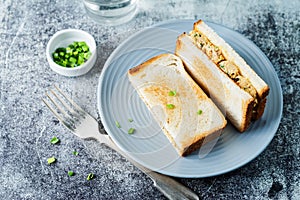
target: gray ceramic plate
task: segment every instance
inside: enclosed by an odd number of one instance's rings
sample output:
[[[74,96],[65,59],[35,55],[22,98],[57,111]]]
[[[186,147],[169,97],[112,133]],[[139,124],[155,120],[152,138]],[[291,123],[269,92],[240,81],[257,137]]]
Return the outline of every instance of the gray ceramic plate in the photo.
[[[241,134],[234,129],[230,124],[226,127],[223,134],[219,139],[213,149],[197,151],[186,157],[179,157],[172,146],[162,132],[150,113],[129,82],[127,76],[127,70],[139,64],[156,55],[168,52],[173,53],[177,36],[183,32],[187,32],[192,29],[194,20],[183,20],[163,23],[153,27],[142,30],[129,38],[125,41],[114,51],[106,62],[99,81],[98,90],[98,107],[104,127],[105,129],[119,147],[130,154],[130,156],[138,162],[151,169],[167,175],[178,177],[207,177],[222,174],[233,170],[246,164],[259,155],[267,146],[274,136],[278,128],[281,118],[283,102],[280,82],[272,65],[268,59],[256,45],[237,32],[220,25],[207,22],[216,32],[228,42],[265,81],[270,87],[270,91],[265,112],[261,119],[252,124],[251,126],[245,133]],[[130,135],[126,132],[132,127],[136,129],[135,133]],[[116,120],[121,125],[121,129],[116,126]],[[129,119],[134,119],[131,123]]]

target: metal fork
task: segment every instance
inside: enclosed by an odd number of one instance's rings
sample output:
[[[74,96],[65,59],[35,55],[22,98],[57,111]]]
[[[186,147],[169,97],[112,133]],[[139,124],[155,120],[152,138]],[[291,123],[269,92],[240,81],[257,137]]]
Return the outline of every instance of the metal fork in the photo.
[[[69,129],[77,136],[83,139],[92,138],[97,140],[101,143],[106,145],[120,154],[124,157],[153,180],[154,186],[160,190],[168,199],[199,199],[197,195],[191,190],[180,183],[169,177],[165,175],[152,171],[141,165],[132,159],[113,142],[110,137],[106,134],[102,134],[99,132],[98,123],[95,119],[81,108],[65,94],[63,93],[61,89],[55,86],[56,91],[53,89],[50,90],[50,93],[46,93],[47,98],[42,98],[43,101],[47,106],[63,125],[64,125]]]

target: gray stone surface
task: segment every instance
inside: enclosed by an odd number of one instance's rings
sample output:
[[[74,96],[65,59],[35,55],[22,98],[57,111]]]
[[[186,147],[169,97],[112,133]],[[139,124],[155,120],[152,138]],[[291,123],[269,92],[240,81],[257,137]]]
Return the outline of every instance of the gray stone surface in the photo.
[[[300,25],[299,19],[300,3],[294,0],[282,1],[277,0],[227,1],[217,0],[213,1],[181,0],[151,1],[141,0],[139,13],[132,22],[116,27],[111,27],[94,23],[86,15],[81,1],[50,1],[32,0],[26,1],[0,0],[0,42],[1,46],[0,61],[0,199],[164,199],[165,197],[154,187],[149,179],[123,158],[109,149],[93,141],[83,141],[74,136],[59,123],[41,102],[46,90],[54,84],[59,84],[61,88],[71,94],[73,99],[93,116],[98,117],[96,97],[96,90],[102,67],[112,51],[131,34],[148,26],[171,19],[202,19],[222,24],[236,30],[251,40],[268,56],[278,75],[283,89],[284,105],[282,121],[274,138],[265,151],[250,163],[229,173],[214,177],[199,179],[176,179],[195,191],[201,199],[300,199],[300,119],[300,90],[300,49],[299,45]],[[54,73],[48,66],[45,55],[45,48],[48,41],[55,32],[67,28],[75,28],[87,31],[95,37],[98,49],[98,59],[95,67],[86,75],[75,78],[67,78]],[[59,159],[54,165],[49,166],[46,159],[54,155]],[[54,136],[60,137],[61,142],[57,145],[50,145],[49,140]],[[92,181],[86,181],[86,175],[92,171],[96,176]],[[75,176],[71,177],[67,176],[67,170],[74,170]],[[71,154],[74,149],[80,153],[77,157]]]

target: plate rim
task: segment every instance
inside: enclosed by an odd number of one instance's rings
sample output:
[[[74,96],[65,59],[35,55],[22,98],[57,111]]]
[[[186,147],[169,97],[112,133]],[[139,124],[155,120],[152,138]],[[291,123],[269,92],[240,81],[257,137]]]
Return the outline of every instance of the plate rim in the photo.
[[[281,122],[283,109],[283,96],[281,84],[278,76],[273,65],[266,55],[262,51],[254,42],[250,40],[240,33],[232,29],[221,24],[216,23],[204,20],[202,20],[209,24],[213,24],[219,26],[228,30],[236,33],[252,45],[257,51],[259,55],[263,57],[275,75],[276,80],[274,81],[278,84],[279,88],[277,92],[279,97],[280,97],[279,102],[280,102],[279,115],[273,127],[273,132],[269,140],[265,142],[266,145],[261,148],[258,152],[254,154],[243,162],[230,168],[227,168],[218,172],[211,173],[207,173],[204,175],[195,175],[180,173],[171,173],[163,169],[156,172],[175,177],[188,178],[202,178],[216,176],[230,172],[235,170],[247,164],[259,156],[269,145],[273,139],[278,129]],[[129,41],[144,31],[149,28],[161,27],[161,26],[179,23],[188,23],[192,25],[197,20],[191,19],[185,19],[181,20],[169,20],[161,22],[149,27],[144,28],[140,30],[133,34],[118,45],[110,55],[106,61],[102,69],[99,79],[97,90],[97,108],[99,112],[101,121],[103,125],[105,130],[120,149],[124,150],[122,146],[118,144],[118,141],[114,141],[113,134],[109,134],[109,126],[107,125],[101,105],[102,105],[101,94],[103,81],[106,72],[121,47]],[[138,162],[140,162],[133,157],[129,156],[133,159]]]

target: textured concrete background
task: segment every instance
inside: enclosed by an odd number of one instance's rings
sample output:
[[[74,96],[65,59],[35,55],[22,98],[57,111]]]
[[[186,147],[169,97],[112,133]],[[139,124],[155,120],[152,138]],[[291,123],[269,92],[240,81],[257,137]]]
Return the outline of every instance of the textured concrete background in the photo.
[[[57,83],[64,90],[71,94],[73,99],[93,116],[97,117],[96,90],[102,67],[112,51],[131,34],[148,26],[171,19],[202,19],[222,24],[239,32],[251,40],[268,56],[278,75],[283,89],[284,102],[283,117],[279,128],[271,143],[263,153],[247,165],[227,174],[203,179],[176,179],[192,189],[203,199],[300,199],[300,122],[299,118],[300,110],[300,59],[299,34],[300,24],[299,20],[300,2],[295,0],[283,1],[261,1],[257,0],[245,1],[228,1],[216,0],[212,1],[182,0],[151,1],[141,0],[139,13],[132,22],[116,27],[110,27],[94,23],[86,15],[81,1],[71,1],[67,0],[53,1],[31,0],[27,1],[0,0],[0,42],[1,46],[0,63],[0,199],[161,199],[165,198],[152,184],[150,180],[122,157],[94,141],[83,141],[74,136],[59,123],[41,101],[46,89]],[[86,75],[75,78],[67,78],[54,73],[48,66],[44,52],[47,42],[55,32],[67,28],[75,28],[87,31],[95,37],[98,49],[98,59],[94,68]],[[52,145],[48,142],[54,135],[61,139],[60,145]],[[54,155],[58,158],[58,162],[49,166],[46,159]],[[94,180],[86,182],[86,175],[92,171],[96,176]],[[67,176],[67,170],[73,170],[76,174],[72,177]],[[80,153],[76,158],[72,153],[74,149]]]

